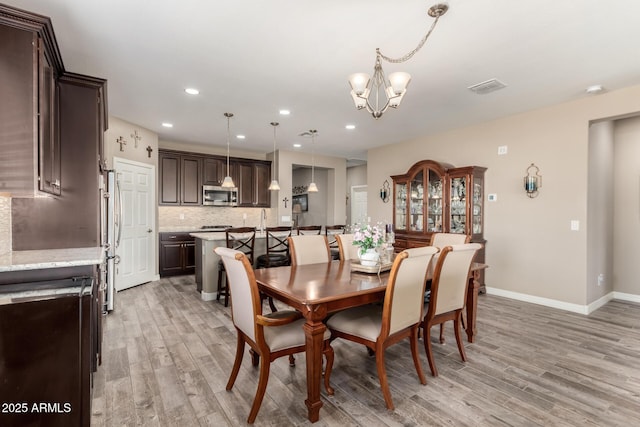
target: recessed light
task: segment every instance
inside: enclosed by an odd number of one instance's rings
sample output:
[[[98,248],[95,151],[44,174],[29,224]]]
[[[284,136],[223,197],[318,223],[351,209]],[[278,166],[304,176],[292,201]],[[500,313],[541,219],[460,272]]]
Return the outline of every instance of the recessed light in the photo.
[[[186,88],[185,91],[187,94],[194,95],[198,95],[200,91],[194,88]]]
[[[172,128],[173,126],[173,124],[172,123],[164,122],[162,124],[163,127]]]
[[[242,134],[236,136],[238,140],[239,139],[244,140],[246,138],[245,135],[240,135]]]
[[[293,146],[295,148],[300,148],[303,146],[299,143],[294,143]]]
[[[595,94],[599,93],[603,91],[603,87],[600,85],[593,85],[586,88],[586,93],[591,94]]]
[[[345,126],[346,129],[351,130],[355,129],[356,126],[352,124],[349,124]]]
[[[290,110],[283,109],[279,111],[279,114],[282,115],[290,115]]]

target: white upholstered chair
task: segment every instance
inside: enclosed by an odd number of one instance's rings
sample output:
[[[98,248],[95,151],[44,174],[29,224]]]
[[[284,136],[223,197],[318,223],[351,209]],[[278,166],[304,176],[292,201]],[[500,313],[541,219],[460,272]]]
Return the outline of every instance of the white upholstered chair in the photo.
[[[254,352],[252,359],[254,366],[260,363],[260,375],[257,389],[247,422],[253,423],[259,411],[267,385],[271,362],[280,357],[306,351],[306,340],[303,328],[305,321],[298,311],[280,311],[263,315],[261,300],[252,267],[246,255],[239,251],[218,246],[214,251],[222,258],[228,277],[228,284],[232,298],[231,303],[232,319],[237,332],[237,344],[235,361],[225,390],[231,390],[239,372],[246,342]],[[333,394],[329,380],[334,354],[328,340],[331,335],[327,329],[324,336],[325,342],[324,354],[327,359],[324,383],[328,394]]]
[[[348,260],[359,260],[358,253],[359,247],[354,245],[353,246],[353,242],[354,234],[343,234],[341,235],[337,235],[336,237],[338,244],[339,252],[341,261]]]
[[[331,260],[331,255],[329,246],[325,235],[301,235],[289,237],[289,246],[291,261],[291,265],[301,265],[330,262]]]
[[[327,322],[327,326],[331,331],[331,339],[341,338],[362,344],[375,351],[377,371],[382,391],[387,408],[392,410],[394,407],[389,388],[385,366],[385,349],[390,346],[399,342],[405,338],[409,338],[414,364],[421,384],[427,384],[419,359],[418,348],[418,329],[423,319],[422,312],[423,307],[422,296],[424,292],[427,268],[436,249],[431,247],[422,247],[403,251],[395,258],[389,277],[383,305],[374,304],[343,310],[333,315]]]
[[[422,326],[424,330],[424,345],[432,375],[437,376],[438,374],[431,347],[430,332],[431,327],[438,324],[442,325],[449,320],[453,321],[456,340],[461,359],[466,362],[466,357],[460,333],[462,314],[466,301],[471,265],[476,252],[483,246],[477,243],[444,246],[440,252],[434,269],[433,278],[431,282],[431,293],[429,301],[424,307],[425,315]]]
[[[444,248],[446,246],[462,244],[469,243],[471,237],[465,234],[451,233],[435,233],[432,234],[429,246],[434,246],[440,249]]]

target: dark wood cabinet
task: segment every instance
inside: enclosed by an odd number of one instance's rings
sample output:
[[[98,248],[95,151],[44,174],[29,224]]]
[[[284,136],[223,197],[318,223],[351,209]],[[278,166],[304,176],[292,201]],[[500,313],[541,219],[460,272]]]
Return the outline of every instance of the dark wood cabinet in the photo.
[[[186,233],[160,233],[159,251],[159,272],[161,277],[179,275],[194,274],[195,270],[195,238]]]
[[[450,165],[429,160],[423,160],[413,165],[405,174],[392,176],[394,187],[394,216],[395,248],[397,252],[403,249],[428,245],[432,234],[440,232],[462,234],[469,236],[471,242],[486,244],[483,236],[484,224],[484,174],[487,168],[476,166],[461,167],[456,168]],[[483,247],[475,258],[477,262],[485,262],[485,252]],[[481,285],[484,285],[484,276],[482,272]]]
[[[188,155],[177,152],[169,151],[159,151],[159,163],[160,167],[159,176],[159,204],[164,205],[201,205],[202,201],[202,157],[198,156]]]
[[[61,156],[60,139],[58,131],[59,126],[58,117],[58,102],[59,96],[56,71],[46,54],[42,40],[38,38],[38,47],[37,51],[38,61],[38,116],[39,120],[38,133],[38,150],[39,154],[38,169],[38,180],[39,190],[56,195],[61,195]]]
[[[270,182],[270,162],[248,161],[237,162],[239,179],[237,184],[239,193],[238,198],[238,206],[249,207],[270,207],[270,192],[268,189]]]
[[[222,183],[227,172],[226,165],[226,158],[220,157],[206,157],[203,161],[203,185],[220,186]]]
[[[181,204],[184,205],[201,205],[202,201],[202,188],[201,180],[202,158],[191,156],[181,156],[180,184]]]

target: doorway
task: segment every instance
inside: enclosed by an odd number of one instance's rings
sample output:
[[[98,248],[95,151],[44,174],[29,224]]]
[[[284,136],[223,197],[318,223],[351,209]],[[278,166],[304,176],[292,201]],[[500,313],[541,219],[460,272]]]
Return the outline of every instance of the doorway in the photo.
[[[366,223],[368,219],[367,212],[367,193],[368,189],[366,185],[351,186],[351,198],[350,219],[351,224],[362,223]]]
[[[155,279],[154,262],[156,252],[155,213],[155,166],[134,161],[114,157],[113,163],[116,173],[116,178],[119,189],[122,216],[119,220],[120,243],[116,249],[119,262],[116,266],[115,283],[115,291],[126,289]]]

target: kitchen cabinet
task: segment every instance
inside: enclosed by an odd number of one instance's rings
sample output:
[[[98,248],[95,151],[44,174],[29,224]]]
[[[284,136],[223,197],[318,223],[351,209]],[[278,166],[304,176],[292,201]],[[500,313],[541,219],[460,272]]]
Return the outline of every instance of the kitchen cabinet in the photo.
[[[227,171],[226,166],[226,158],[222,157],[205,157],[203,161],[203,185],[221,186]]]
[[[161,277],[173,276],[178,275],[194,274],[195,270],[195,238],[186,233],[174,233],[165,232],[159,233],[160,237],[159,250],[159,273]]]
[[[51,23],[48,18],[0,4],[0,94],[0,189],[20,197],[32,197],[39,191],[59,195],[61,191],[60,166],[60,148],[57,131],[57,78],[64,72],[64,68]]]
[[[393,221],[395,236],[395,250],[400,251],[404,249],[429,245],[432,234],[437,232],[464,234],[469,236],[471,242],[486,244],[484,237],[484,174],[487,168],[476,166],[458,167],[429,160],[423,160],[413,165],[405,174],[392,176],[394,201],[393,208]],[[485,251],[483,247],[476,256],[475,262],[485,262]],[[484,276],[483,271],[480,284],[484,286]]]
[[[160,197],[159,204],[164,205],[201,205],[202,199],[202,157],[170,151],[159,151],[159,163],[160,167],[159,176],[160,185],[159,191]]]
[[[238,206],[249,207],[270,207],[270,192],[268,189],[270,182],[270,162],[248,161],[237,162],[239,180],[237,184],[238,188]]]

